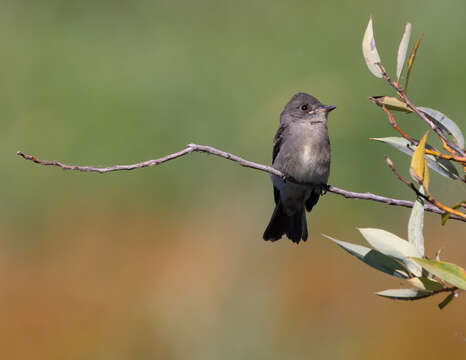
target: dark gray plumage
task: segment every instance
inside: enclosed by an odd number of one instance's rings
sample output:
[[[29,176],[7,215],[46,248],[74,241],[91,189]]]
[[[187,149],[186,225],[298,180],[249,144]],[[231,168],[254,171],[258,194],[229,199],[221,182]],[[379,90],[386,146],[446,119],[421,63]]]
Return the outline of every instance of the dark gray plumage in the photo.
[[[280,125],[274,139],[273,158],[273,167],[299,182],[307,185],[300,185],[282,179],[274,175],[271,176],[274,189],[275,209],[263,236],[264,240],[276,241],[281,238],[284,234],[295,243],[307,240],[308,234],[305,210],[310,211],[317,202],[328,180],[330,169],[330,144],[327,126],[328,113],[336,106],[324,106],[313,96],[303,93],[295,94],[285,107],[280,117]]]

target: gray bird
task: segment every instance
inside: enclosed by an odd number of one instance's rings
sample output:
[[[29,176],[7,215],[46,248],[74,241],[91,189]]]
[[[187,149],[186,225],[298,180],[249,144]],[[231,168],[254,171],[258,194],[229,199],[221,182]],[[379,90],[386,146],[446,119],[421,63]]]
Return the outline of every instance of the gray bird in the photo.
[[[263,236],[264,240],[276,241],[285,234],[291,240],[296,243],[307,240],[308,234],[305,209],[309,212],[318,201],[327,184],[330,170],[330,144],[327,125],[328,113],[337,107],[323,105],[314,97],[305,93],[299,93],[294,95],[285,107],[280,117],[280,126],[274,138],[273,159],[273,167],[285,174],[285,179],[274,175],[271,176],[274,190],[275,208]],[[296,184],[294,180],[301,184]]]

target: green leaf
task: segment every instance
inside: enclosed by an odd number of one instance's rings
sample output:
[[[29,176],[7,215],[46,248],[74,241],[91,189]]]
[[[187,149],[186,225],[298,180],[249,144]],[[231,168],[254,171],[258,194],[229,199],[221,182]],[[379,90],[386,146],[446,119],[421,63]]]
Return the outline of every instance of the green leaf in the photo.
[[[408,224],[408,241],[416,247],[421,255],[424,256],[424,240],[423,236],[424,214],[424,200],[422,197],[418,196],[413,206]],[[421,193],[425,194],[423,187],[421,186],[419,190]]]
[[[424,298],[432,295],[432,293],[430,292],[417,289],[391,289],[387,290],[376,293],[376,295],[393,299],[402,300],[416,300]]]
[[[438,306],[441,310],[442,309],[449,304],[454,297],[455,297],[455,293],[451,292]]]
[[[369,100],[379,106],[384,106],[389,110],[399,111],[406,112],[412,112],[412,110],[402,101],[395,97],[387,96],[375,96],[373,97],[369,97]]]
[[[418,107],[418,109],[431,119],[439,128],[453,137],[453,139],[460,149],[464,149],[465,141],[463,135],[460,129],[456,123],[450,119],[445,115],[439,111],[426,107]]]
[[[378,270],[398,278],[402,278],[407,279],[408,277],[406,269],[397,261],[392,258],[385,255],[376,250],[367,247],[346,242],[335,239],[327,235],[323,234],[324,236],[332,241],[348,252],[350,254],[354,256],[368,265]]]
[[[450,218],[451,214],[452,213],[447,212],[442,215],[441,222],[442,225],[445,225],[448,219]],[[466,201],[463,201],[456,204],[451,208],[455,210],[461,207],[464,202],[466,205]]]
[[[428,167],[435,171],[441,175],[447,178],[454,179],[458,179],[458,172],[454,165],[451,164],[449,160],[441,159],[437,158],[431,155],[425,155]],[[383,142],[392,146],[398,150],[410,156],[411,156],[416,148],[416,146],[411,144],[409,141],[404,138],[400,137],[387,137],[383,138],[370,138],[373,140]],[[426,149],[432,149],[431,145],[426,145]]]
[[[405,27],[405,30],[401,40],[400,43],[397,55],[397,82],[399,85],[399,83],[406,58],[409,42],[411,34],[411,23],[407,23]]]
[[[413,257],[411,259],[420,265],[429,272],[436,276],[440,279],[447,282],[456,287],[463,290],[466,290],[466,274],[464,269],[457,265],[450,263],[435,260],[431,260]]]
[[[375,40],[373,33],[373,22],[371,16],[369,22],[363,37],[362,46],[363,56],[368,68],[375,77],[382,78],[383,76],[378,64],[382,63],[376,47]]]
[[[417,264],[409,259],[409,257],[420,257],[422,256],[418,250],[409,242],[387,231],[379,229],[369,228],[361,228],[363,229],[358,229],[364,237],[374,248],[382,253],[382,254],[396,258],[402,261],[412,274],[419,277],[422,273],[421,267]]]
[[[437,281],[430,279],[426,277],[415,277],[417,278],[412,278],[407,280],[410,284],[411,285],[419,289],[429,291],[438,291],[443,289],[443,288],[442,284]]]

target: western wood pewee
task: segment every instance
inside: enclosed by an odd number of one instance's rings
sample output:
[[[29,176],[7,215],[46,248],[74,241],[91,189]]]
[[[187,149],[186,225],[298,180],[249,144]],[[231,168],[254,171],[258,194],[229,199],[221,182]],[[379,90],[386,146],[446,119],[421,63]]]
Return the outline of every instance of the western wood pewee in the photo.
[[[291,240],[296,243],[307,240],[308,234],[305,209],[309,212],[317,202],[328,181],[330,169],[330,143],[328,134],[327,121],[328,113],[333,110],[336,106],[324,106],[313,96],[303,93],[295,94],[285,107],[280,117],[280,126],[274,138],[273,159],[273,167],[286,174],[284,179],[274,175],[271,176],[274,190],[275,208],[269,223],[263,235],[264,240],[277,241],[284,233]],[[285,177],[289,177],[302,184],[297,184],[291,181],[287,181]]]

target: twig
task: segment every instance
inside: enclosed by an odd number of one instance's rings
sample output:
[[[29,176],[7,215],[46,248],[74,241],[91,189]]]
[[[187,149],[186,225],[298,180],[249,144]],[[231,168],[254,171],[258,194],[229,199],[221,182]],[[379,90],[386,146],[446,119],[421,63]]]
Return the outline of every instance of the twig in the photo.
[[[363,193],[353,192],[335,187],[330,185],[328,191],[342,196],[346,198],[358,199],[363,200],[368,200],[383,203],[388,205],[399,206],[403,207],[412,208],[414,204],[412,201],[396,199],[382,196],[367,192]],[[434,206],[429,204],[424,204],[424,210],[426,211],[443,215],[446,212]],[[451,214],[450,219],[454,219],[462,221],[466,221],[466,219]]]
[[[381,64],[378,64],[384,78],[397,92],[397,93],[403,100],[408,107],[424,120],[441,139],[452,149],[464,158],[465,154],[463,150],[458,148],[452,144],[445,136],[438,126],[430,119],[413,104],[411,102],[404,91],[389,77],[384,68]]]
[[[389,122],[392,126],[394,128],[399,132],[401,136],[407,140],[412,144],[417,146],[419,144],[414,140],[400,128],[395,119],[393,114],[391,114],[389,110],[383,105],[382,106],[382,110],[387,114]]]
[[[72,170],[84,172],[96,172],[102,174],[116,171],[131,170],[158,165],[163,163],[183,156],[193,152],[202,152],[221,157],[235,162],[242,166],[247,167],[261,171],[284,178],[288,181],[296,182],[275,168],[246,160],[230,153],[225,152],[209,146],[192,144],[188,144],[185,148],[179,151],[160,158],[146,161],[129,165],[118,165],[102,168],[86,166],[67,165],[57,161],[47,161],[41,160],[31,155],[27,155],[20,151],[17,152],[17,155],[27,160],[33,161],[35,163],[41,165],[58,167],[64,170]],[[346,198],[368,200],[395,206],[400,206],[409,208],[413,208],[414,202],[385,197],[373,194],[368,192],[364,193],[359,193],[346,190],[329,185],[327,188],[328,191]],[[426,204],[424,210],[442,215],[446,212],[435,206]],[[459,216],[451,215],[450,219],[466,221],[466,219]]]
[[[111,172],[115,171],[132,170],[157,165],[185,155],[195,150],[188,145],[186,148],[178,152],[160,158],[134,164],[128,165],[117,165],[109,167],[98,168],[98,167],[87,166],[67,165],[60,162],[54,160],[48,161],[41,160],[31,155],[27,155],[20,151],[19,150],[16,154],[27,160],[32,161],[37,164],[47,166],[55,166],[60,168],[64,170],[72,170],[84,172],[96,172],[102,174]]]
[[[64,170],[72,170],[84,172],[96,172],[102,174],[115,171],[130,170],[154,166],[183,156],[193,152],[202,152],[221,157],[235,162],[243,166],[266,172],[283,178],[286,175],[272,167],[249,161],[237,156],[209,146],[193,144],[188,144],[185,148],[179,151],[160,158],[138,163],[127,165],[117,165],[103,168],[87,166],[67,165],[57,161],[44,161],[30,155],[27,155],[20,151],[16,153],[25,159],[41,165],[58,167]],[[288,178],[290,182],[293,179]]]
[[[466,156],[462,156],[464,157],[458,159],[458,157],[454,155],[456,154],[455,150],[451,149],[445,141],[441,137],[440,139],[441,141],[444,149],[448,151],[451,155],[452,153],[452,160],[456,161],[462,164],[463,166],[463,172],[466,173]],[[466,175],[463,179],[462,177],[463,182],[466,182]]]
[[[460,217],[466,220],[466,214],[455,210],[441,203],[434,199],[430,193],[427,188],[424,188],[426,194],[421,193],[415,186],[413,183],[407,180],[398,172],[390,158],[388,156],[384,156],[388,165],[396,176],[401,181],[411,188],[416,194],[418,196],[423,198],[438,208],[443,210],[444,212],[452,214]]]
[[[432,290],[432,295],[433,295],[444,292],[454,292],[458,290],[458,288],[454,286],[452,287],[446,287],[436,290]]]
[[[438,151],[429,149],[425,149],[425,153],[440,158],[447,160],[450,160],[458,162],[461,165],[465,166],[466,164],[466,157],[462,157],[453,155],[448,155],[441,153]]]

